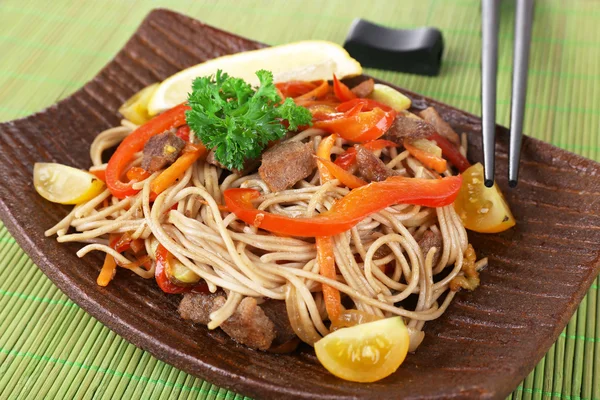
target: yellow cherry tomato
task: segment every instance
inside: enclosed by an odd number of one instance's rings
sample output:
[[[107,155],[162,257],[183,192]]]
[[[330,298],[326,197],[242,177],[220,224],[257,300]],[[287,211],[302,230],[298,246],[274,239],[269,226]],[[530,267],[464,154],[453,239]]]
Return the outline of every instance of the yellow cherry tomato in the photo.
[[[315,343],[315,350],[317,357],[323,366],[334,375],[343,379],[356,382],[373,382],[384,378],[395,372],[405,359],[409,346],[409,333],[401,317],[393,317],[337,330]]]
[[[93,198],[101,193],[105,188],[104,183],[91,173],[75,168],[61,164],[55,163],[35,163],[33,174],[34,187],[39,194],[46,199],[53,202],[63,204],[78,204],[83,203]]]
[[[155,83],[142,89],[125,102],[118,110],[126,119],[138,125],[141,125],[151,119],[148,110],[148,104],[159,85],[159,83]]]
[[[504,231],[515,225],[515,220],[506,201],[503,196],[497,184],[490,188],[484,186],[483,167],[480,162],[473,165],[463,172],[463,183],[460,191],[454,203],[455,210],[460,217],[465,227],[470,230],[485,233],[496,233]]]

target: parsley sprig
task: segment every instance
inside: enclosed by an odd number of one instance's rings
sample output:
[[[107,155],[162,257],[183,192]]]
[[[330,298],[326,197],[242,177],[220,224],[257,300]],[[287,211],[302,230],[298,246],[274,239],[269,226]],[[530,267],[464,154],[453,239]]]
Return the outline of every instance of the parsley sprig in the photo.
[[[192,91],[188,96],[188,103],[191,108],[186,114],[187,123],[206,147],[215,149],[215,159],[229,169],[243,169],[245,160],[258,158],[268,143],[281,138],[287,130],[293,131],[302,125],[309,125],[311,121],[311,113],[306,108],[296,105],[292,99],[288,97],[282,104],[273,81],[273,74],[265,70],[256,71],[260,84],[256,89],[242,79],[231,77],[219,69],[215,76],[197,77],[193,82]],[[288,122],[288,129],[282,123],[283,119]]]

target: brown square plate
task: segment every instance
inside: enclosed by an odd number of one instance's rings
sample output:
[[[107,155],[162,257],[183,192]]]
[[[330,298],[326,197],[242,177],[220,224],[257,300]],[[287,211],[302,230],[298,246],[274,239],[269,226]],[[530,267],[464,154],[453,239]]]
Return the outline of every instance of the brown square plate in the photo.
[[[205,25],[189,17],[160,9],[151,13],[117,56],[90,82],[72,96],[37,114],[0,125],[0,216],[21,245],[45,274],[77,304],[123,337],[162,360],[213,383],[254,397],[330,399],[337,398],[502,398],[510,393],[549,349],[577,307],[600,268],[600,164],[527,137],[523,141],[521,180],[517,190],[510,190],[500,182],[519,224],[501,235],[468,234],[479,254],[490,258],[489,267],[481,273],[482,285],[473,293],[461,292],[441,319],[426,324],[426,338],[416,354],[411,354],[394,375],[373,384],[357,384],[336,379],[322,368],[309,347],[285,356],[259,352],[237,345],[219,331],[212,332],[181,320],[175,310],[179,297],[162,293],[155,284],[124,271],[105,289],[95,284],[102,261],[98,253],[79,260],[75,254],[78,244],[60,244],[42,233],[68,213],[67,207],[51,204],[38,196],[32,186],[32,169],[35,161],[50,161],[89,168],[89,146],[97,132],[119,123],[118,108],[132,93],[153,82],[159,81],[184,68],[214,57],[265,46]],[[433,104],[458,131],[469,133],[471,158],[479,157],[481,149],[480,118],[405,90],[417,110]],[[507,129],[498,126],[498,176],[506,176]]]

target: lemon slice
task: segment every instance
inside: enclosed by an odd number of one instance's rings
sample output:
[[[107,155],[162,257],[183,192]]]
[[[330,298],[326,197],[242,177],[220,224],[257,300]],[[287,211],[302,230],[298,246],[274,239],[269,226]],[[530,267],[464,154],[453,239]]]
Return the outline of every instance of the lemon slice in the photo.
[[[187,99],[187,95],[191,90],[192,81],[197,77],[206,76],[214,74],[220,69],[232,76],[241,78],[254,86],[260,84],[254,72],[263,69],[273,72],[275,82],[283,82],[291,80],[310,80],[332,79],[334,72],[339,79],[362,74],[361,65],[349,55],[345,49],[334,43],[326,41],[301,41],[283,45],[229,55],[209,60],[181,71],[162,82],[149,101],[148,108],[149,114],[153,115],[173,107]]]
[[[408,97],[396,90],[389,86],[377,83],[374,85],[373,92],[369,96],[369,98],[389,106],[398,112],[409,109],[411,105],[411,101]]]
[[[407,354],[409,346],[409,336],[408,331],[400,317],[394,317],[373,322],[357,325],[353,327],[340,329],[332,333],[315,343],[315,350],[317,357],[323,366],[334,375],[343,379],[356,382],[373,382],[385,378],[397,370],[404,360]]]
[[[156,89],[157,89],[160,83],[155,83],[144,88],[135,94],[124,103],[118,110],[126,119],[138,125],[142,125],[150,119],[150,116],[147,109],[148,103]]]
[[[61,164],[55,163],[35,163],[33,173],[34,186],[37,192],[46,199],[52,202],[63,204],[79,204],[89,200],[101,193],[104,188],[104,183],[93,175],[85,171]]]

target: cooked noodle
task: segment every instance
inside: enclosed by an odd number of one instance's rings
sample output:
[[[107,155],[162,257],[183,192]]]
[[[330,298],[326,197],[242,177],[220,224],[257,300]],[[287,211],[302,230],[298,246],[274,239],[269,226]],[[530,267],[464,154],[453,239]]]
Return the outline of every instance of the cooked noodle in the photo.
[[[137,195],[120,200],[112,196],[108,189],[86,203],[77,206],[62,220],[45,232],[46,236],[57,235],[58,242],[79,242],[87,244],[76,254],[80,257],[94,250],[111,254],[121,266],[134,262],[108,246],[108,234],[130,232],[134,238],[144,239],[147,252],[152,258],[157,241],[184,265],[205,280],[211,292],[221,289],[227,293],[227,300],[221,308],[211,314],[209,328],[216,328],[234,313],[244,296],[285,300],[292,327],[302,340],[311,345],[329,332],[321,287],[324,282],[347,296],[344,305],[381,317],[396,315],[404,317],[410,332],[412,351],[421,343],[423,324],[437,318],[447,309],[455,294],[448,286],[451,281],[462,273],[463,257],[468,245],[467,234],[452,205],[436,209],[402,204],[389,207],[366,218],[350,230],[333,238],[335,262],[339,274],[335,281],[319,275],[314,239],[276,236],[247,225],[236,218],[234,214],[220,211],[218,205],[223,203],[223,191],[228,188],[254,188],[262,193],[257,209],[293,217],[307,217],[329,209],[335,201],[350,192],[335,180],[320,186],[318,171],[291,189],[272,194],[258,174],[239,176],[204,162],[197,162],[187,170],[177,183],[159,195],[151,206],[150,184],[157,174],[135,185],[140,191]],[[379,151],[386,164],[402,176],[434,178],[433,174],[406,152],[393,148]],[[105,169],[101,154],[124,139],[136,126],[125,120],[123,125],[101,132],[91,145],[90,154],[94,169]],[[443,245],[424,254],[417,241],[428,229],[439,232],[443,239]],[[315,129],[307,129],[288,140],[311,142],[317,146],[325,132]],[[129,268],[139,276],[148,279],[154,277],[154,266],[148,270],[139,266]],[[331,153],[343,153],[345,142],[339,138]],[[475,265],[478,270],[486,264],[485,258]],[[464,137],[460,151],[466,152],[466,141]],[[437,263],[433,263],[435,253],[442,254]],[[132,165],[140,165],[140,152]],[[390,265],[394,268],[390,274],[383,271]]]

